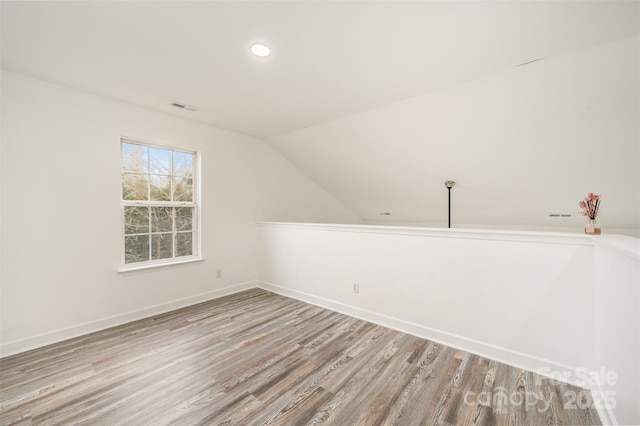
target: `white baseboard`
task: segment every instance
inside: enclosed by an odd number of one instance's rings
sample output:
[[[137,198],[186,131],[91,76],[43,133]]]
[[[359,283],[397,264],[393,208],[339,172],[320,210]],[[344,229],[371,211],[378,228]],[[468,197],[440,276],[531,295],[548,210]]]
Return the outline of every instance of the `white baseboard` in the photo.
[[[0,345],[0,358],[16,354],[87,334],[167,312],[253,288],[257,286],[257,281],[248,281],[223,288],[155,305],[141,309],[112,316],[37,335],[8,342]]]
[[[600,418],[602,425],[617,425],[616,417],[610,404],[599,404],[597,407],[598,414]],[[606,394],[604,387],[598,384],[591,391],[594,396],[597,394],[602,395],[598,398],[594,398],[595,400],[602,401],[607,401]]]
[[[577,371],[575,367],[558,363],[553,361],[469,338],[408,321],[363,309],[336,301],[317,296],[301,291],[258,280],[258,287],[279,294],[329,309],[370,322],[468,352],[518,368],[533,372],[552,378],[557,379],[558,375],[545,374],[544,371],[555,372],[568,371],[572,372]],[[572,379],[577,377],[571,373],[568,377],[568,383],[584,387],[584,384],[572,383]]]

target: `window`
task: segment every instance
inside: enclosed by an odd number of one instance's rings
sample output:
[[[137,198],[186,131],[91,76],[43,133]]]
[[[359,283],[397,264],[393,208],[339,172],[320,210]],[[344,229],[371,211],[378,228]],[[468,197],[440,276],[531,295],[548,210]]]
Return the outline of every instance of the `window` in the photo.
[[[198,258],[198,208],[197,153],[148,145],[133,141],[121,139],[122,179],[123,255],[123,265],[128,266],[140,266],[173,263],[190,258]]]

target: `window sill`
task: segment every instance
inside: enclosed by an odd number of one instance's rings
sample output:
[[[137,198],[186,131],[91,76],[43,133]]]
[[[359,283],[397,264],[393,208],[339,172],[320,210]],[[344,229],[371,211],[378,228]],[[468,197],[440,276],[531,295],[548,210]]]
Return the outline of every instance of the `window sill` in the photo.
[[[186,266],[190,264],[204,261],[205,259],[201,257],[192,257],[169,262],[155,263],[146,264],[142,265],[122,266],[117,270],[118,274],[128,274],[150,272],[181,266]]]

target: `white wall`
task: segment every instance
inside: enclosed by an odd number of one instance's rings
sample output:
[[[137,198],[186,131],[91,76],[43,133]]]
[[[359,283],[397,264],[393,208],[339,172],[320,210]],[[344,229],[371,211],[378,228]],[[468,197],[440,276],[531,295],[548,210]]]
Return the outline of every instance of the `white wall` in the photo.
[[[258,220],[271,221],[284,221],[326,223],[362,223],[361,218],[321,187],[309,177],[298,169],[266,143],[255,143],[251,155],[252,162],[256,176],[256,202],[260,208],[258,215]]]
[[[611,411],[599,406],[603,421],[610,422],[616,418],[623,423],[640,423],[640,323],[639,270],[640,246],[638,239],[621,236],[603,236],[597,238],[574,234],[498,231],[447,230],[359,225],[261,224],[260,273],[264,288],[530,370],[553,376],[587,388],[593,387],[577,369],[593,372],[603,369],[617,373],[620,378],[617,384],[602,389],[612,391],[616,406]],[[359,294],[352,293],[353,282],[359,283]],[[619,251],[620,241],[629,247]]]
[[[417,98],[270,139],[273,146],[361,216],[365,221],[392,224],[432,224],[447,226],[447,191],[443,183],[450,178],[458,182],[452,191],[452,221],[455,226],[465,225],[526,229],[532,227],[549,230],[569,229],[580,233],[585,219],[579,215],[578,202],[590,192],[603,194],[603,202],[599,219],[605,232],[640,236],[640,127],[640,41],[637,36],[550,58]],[[569,219],[549,218],[547,213],[572,213]],[[379,212],[390,212],[392,216],[380,216]]]
[[[602,390],[615,398],[616,406],[614,411],[616,419],[620,424],[640,424],[640,241],[617,237],[614,241],[615,245],[603,243],[596,245],[595,255],[596,299],[596,342],[595,365],[605,371],[612,371],[617,375],[614,381],[602,383]]]
[[[257,276],[256,219],[354,222],[360,219],[261,141],[190,121],[14,74],[2,72],[2,203],[1,340],[3,354],[42,344],[224,293],[253,283]],[[120,182],[120,136],[127,136],[166,145],[200,150],[202,154],[202,248],[205,262],[135,274],[117,274],[121,255]],[[216,279],[215,270],[223,269],[223,279]]]
[[[561,234],[549,242],[524,234],[497,234],[479,231],[415,230],[408,228],[395,228],[389,231],[373,226],[268,224],[261,227],[262,236],[260,252],[262,280],[294,291],[343,304],[356,310],[378,314],[423,327],[419,331],[428,338],[432,338],[515,364],[529,363],[528,368],[540,366],[539,360],[552,360],[558,365],[572,366],[591,365],[593,358],[594,325],[587,323],[581,313],[594,307],[593,248],[586,237]],[[360,292],[354,295],[351,286],[354,281],[360,283]],[[520,359],[519,354],[526,354],[526,359]]]

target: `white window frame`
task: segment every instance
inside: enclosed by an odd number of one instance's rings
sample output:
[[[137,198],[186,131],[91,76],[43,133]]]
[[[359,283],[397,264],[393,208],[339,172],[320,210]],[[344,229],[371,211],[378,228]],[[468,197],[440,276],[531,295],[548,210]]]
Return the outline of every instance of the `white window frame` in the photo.
[[[123,143],[137,144],[147,147],[194,154],[193,169],[193,201],[162,201],[140,200],[124,200],[122,192],[122,177],[124,170],[120,161],[120,196],[121,206],[120,210],[121,226],[121,260],[118,272],[136,271],[195,262],[204,260],[201,255],[201,204],[200,189],[201,151],[173,146],[159,144],[139,139],[122,136],[120,140],[120,156],[121,160]],[[162,259],[151,259],[147,261],[131,263],[125,263],[125,208],[130,206],[137,207],[193,207],[192,236],[193,240],[192,255],[175,257],[176,247],[173,243],[173,251],[174,257]],[[175,221],[172,227],[172,233],[175,243]],[[149,235],[155,234],[150,230]]]

